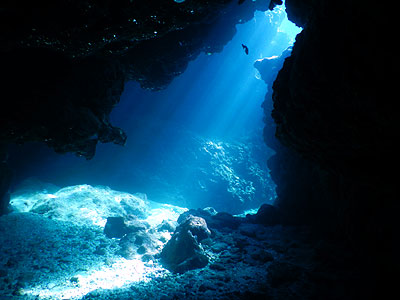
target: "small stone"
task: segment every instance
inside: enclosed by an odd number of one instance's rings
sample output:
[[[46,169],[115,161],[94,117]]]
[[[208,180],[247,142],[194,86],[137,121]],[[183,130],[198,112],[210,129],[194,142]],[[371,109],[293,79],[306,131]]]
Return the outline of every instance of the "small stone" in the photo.
[[[120,217],[107,217],[107,222],[104,228],[104,233],[107,237],[112,238],[121,238],[129,232],[129,231],[124,221],[124,218]]]
[[[75,276],[70,278],[70,282],[76,284],[79,282],[79,278]]]
[[[149,262],[155,259],[154,258],[153,256],[148,254],[144,254],[141,259],[143,262]]]
[[[144,246],[142,246],[138,248],[137,251],[138,254],[144,254],[148,251],[147,250]]]
[[[143,244],[144,240],[144,237],[142,236],[136,236],[134,244],[139,246]]]
[[[17,288],[17,289],[13,291],[12,295],[17,296],[23,296],[24,294],[23,289],[19,288]]]
[[[53,289],[56,285],[56,284],[52,282],[48,284],[47,287],[49,289]]]
[[[98,247],[93,253],[97,255],[106,255],[107,252],[105,248]]]
[[[226,269],[226,268],[223,264],[219,263],[215,263],[210,265],[210,269],[218,271],[225,271]]]
[[[213,216],[217,214],[218,212],[212,207],[207,207],[202,210],[206,212],[211,216]]]
[[[215,244],[211,246],[211,250],[214,252],[219,253],[226,249],[227,249],[228,245],[225,243],[215,243]]]

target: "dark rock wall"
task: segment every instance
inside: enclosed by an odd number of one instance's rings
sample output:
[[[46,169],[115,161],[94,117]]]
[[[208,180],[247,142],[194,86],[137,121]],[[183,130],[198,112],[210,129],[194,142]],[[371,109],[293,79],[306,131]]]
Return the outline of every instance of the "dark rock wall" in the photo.
[[[8,153],[7,155],[6,147],[0,143],[0,215],[4,214],[8,212],[8,204],[10,200],[10,196],[8,192],[8,190],[12,177],[12,172],[10,168],[7,163]]]
[[[276,123],[276,137],[286,147],[277,149],[278,153],[268,162],[277,186],[278,200],[276,204],[286,212],[289,222],[309,223],[324,231],[328,230],[336,236],[350,241],[369,259],[389,267],[395,225],[393,212],[398,210],[396,181],[392,174],[395,174],[396,148],[394,144],[398,123],[392,100],[383,95],[389,90],[391,59],[387,54],[390,43],[387,39],[388,34],[393,28],[389,14],[377,16],[376,11],[363,1],[347,1],[343,3],[335,1],[286,1],[289,18],[305,28],[298,36],[291,55],[285,62],[273,86],[273,117]],[[271,135],[265,134],[267,142],[271,139]]]
[[[172,1],[104,1],[100,3],[93,1],[59,1],[49,4],[45,1],[16,6],[12,0],[1,5],[0,16],[4,22],[1,30],[1,62],[4,79],[0,87],[7,105],[2,107],[0,114],[0,141],[7,143],[22,143],[30,141],[44,142],[58,152],[74,152],[89,159],[93,156],[97,142],[112,142],[123,145],[127,136],[109,123],[108,115],[118,102],[126,80],[137,80],[144,88],[157,89],[165,87],[173,78],[184,71],[188,62],[196,57],[201,51],[218,52],[235,34],[235,24],[251,19],[256,9],[267,10],[269,1],[246,2],[241,5],[235,2],[225,0],[201,1],[189,1],[179,4]]]

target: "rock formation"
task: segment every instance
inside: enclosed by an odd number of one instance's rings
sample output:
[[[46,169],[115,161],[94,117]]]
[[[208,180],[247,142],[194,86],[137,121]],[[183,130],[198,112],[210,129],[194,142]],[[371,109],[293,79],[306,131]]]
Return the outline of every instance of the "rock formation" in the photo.
[[[74,152],[89,159],[93,156],[97,142],[124,144],[126,137],[122,131],[109,123],[108,116],[112,109],[118,102],[126,80],[137,80],[144,88],[157,89],[164,87],[176,76],[184,71],[188,62],[196,57],[201,51],[218,52],[235,33],[234,24],[251,19],[256,8],[266,10],[269,1],[247,2],[240,6],[227,0],[195,1],[180,3],[169,1],[126,2],[117,4],[112,1],[106,1],[101,4],[90,1],[70,1],[58,0],[49,5],[39,2],[16,6],[11,2],[5,4],[1,11],[1,17],[6,25],[1,28],[2,45],[0,49],[2,70],[5,78],[1,86],[8,104],[1,111],[0,120],[1,124],[0,142],[23,143],[29,141],[44,142],[58,152]]]
[[[390,31],[392,21],[389,15],[376,19],[376,11],[362,1],[347,1],[343,3],[332,1],[303,1],[287,0],[286,5],[289,18],[305,29],[297,38],[291,56],[287,58],[273,86],[273,117],[276,124],[276,138],[286,147],[270,160],[272,176],[277,184],[278,206],[288,214],[289,221],[313,224],[315,228],[332,233],[337,237],[348,240],[362,255],[363,259],[375,267],[374,274],[379,274],[392,266],[390,255],[382,257],[381,253],[393,251],[393,211],[397,211],[396,185],[390,171],[396,158],[394,142],[398,126],[392,106],[393,102],[384,96],[388,89],[391,60],[387,54],[388,43],[380,30],[384,28]]]
[[[189,215],[177,228],[169,242],[166,244],[161,253],[161,257],[167,268],[174,272],[183,273],[189,270],[203,267],[207,265],[209,260],[200,243],[203,240],[209,237],[211,233],[207,226],[206,222],[203,218]]]

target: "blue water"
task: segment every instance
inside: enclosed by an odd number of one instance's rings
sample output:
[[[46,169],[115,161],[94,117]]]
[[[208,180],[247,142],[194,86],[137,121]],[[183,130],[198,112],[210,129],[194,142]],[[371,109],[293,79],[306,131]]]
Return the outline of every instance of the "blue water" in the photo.
[[[44,146],[31,144],[12,150],[16,153],[9,162],[17,168],[16,182],[32,176],[42,181],[53,183],[61,187],[78,184],[104,185],[121,191],[146,193],[153,200],[189,207],[204,207],[214,203],[219,209],[235,213],[258,207],[262,202],[273,202],[275,195],[273,182],[269,177],[266,161],[272,153],[262,142],[263,114],[261,106],[268,88],[253,65],[255,60],[266,57],[279,56],[294,40],[296,34],[301,30],[288,21],[282,7],[272,12],[257,12],[252,20],[244,24],[237,25],[237,34],[218,54],[202,53],[188,65],[187,70],[179,76],[164,90],[156,92],[144,90],[135,82],[127,82],[119,104],[111,113],[111,123],[124,129],[128,136],[127,145],[123,147],[110,144],[99,144],[94,159],[87,161],[71,154],[61,155],[55,154]],[[249,48],[248,56],[244,51],[242,44]]]

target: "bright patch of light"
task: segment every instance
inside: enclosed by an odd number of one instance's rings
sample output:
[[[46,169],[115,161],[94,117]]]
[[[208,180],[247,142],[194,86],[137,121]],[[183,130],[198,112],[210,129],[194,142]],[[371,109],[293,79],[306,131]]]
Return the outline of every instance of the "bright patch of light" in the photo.
[[[160,224],[161,224],[163,220],[177,220],[181,214],[188,210],[187,208],[183,208],[167,204],[160,204],[153,202],[149,204],[152,206],[151,213],[145,220],[151,227],[155,227]]]
[[[139,282],[149,282],[152,278],[165,276],[168,272],[158,264],[155,264],[151,261],[145,264],[139,259],[128,260],[121,258],[110,266],[108,267],[104,267],[98,270],[93,270],[89,273],[86,274],[73,276],[73,280],[70,280],[62,282],[53,282],[46,285],[53,288],[45,288],[37,287],[30,289],[26,289],[22,291],[25,295],[32,295],[36,296],[40,299],[79,299],[91,292],[99,289],[108,290],[120,288]]]
[[[137,210],[144,209],[148,203],[146,195],[142,194],[133,195],[128,193],[115,191],[105,186],[76,185],[63,188],[52,194],[38,192],[34,192],[12,197],[10,203],[13,210],[19,212],[31,212],[41,214],[49,218],[64,221],[74,222],[76,224],[89,226],[93,225],[104,228],[108,217],[124,215],[130,213],[129,209]]]
[[[284,33],[288,36],[290,40],[290,44],[294,44],[295,38],[302,30],[302,28],[297,26],[292,22],[289,20],[286,12],[285,3],[282,3],[284,4],[280,6],[275,8],[274,11],[276,10],[278,14],[280,14],[283,18],[281,19],[283,19],[279,27],[278,28],[278,32],[280,32]]]
[[[97,226],[103,228],[108,216],[121,216],[128,215],[134,211],[143,212],[141,220],[148,223],[150,227],[146,232],[148,238],[152,240],[157,246],[155,251],[150,249],[145,254],[155,255],[171,237],[171,232],[165,231],[160,232],[155,229],[164,221],[175,222],[181,214],[188,209],[180,207],[149,201],[144,194],[130,194],[113,190],[104,186],[77,185],[63,188],[49,195],[47,191],[39,192],[33,190],[12,198],[12,208],[19,213],[30,213],[42,215],[47,221],[48,218],[66,222],[101,233]],[[26,295],[34,296],[40,299],[80,299],[94,290],[108,290],[128,287],[136,283],[148,282],[154,278],[166,276],[169,272],[159,263],[152,260],[144,262],[141,255],[137,254],[128,260],[118,255],[109,253],[105,262],[88,269],[79,269],[78,265],[75,272],[66,276],[62,271],[54,273],[50,281],[44,281],[39,284],[28,286],[20,292]],[[82,240],[83,245],[86,240]]]
[[[254,75],[256,79],[261,80],[262,80],[262,78],[260,73],[256,68],[255,71],[255,75]]]
[[[295,24],[290,21],[289,21],[287,17],[285,17],[278,29],[278,32],[282,32],[287,34],[290,39],[290,43],[293,44],[298,33],[299,33],[303,30],[302,29],[301,27],[297,27]]]
[[[255,215],[258,211],[258,208],[254,209],[245,210],[243,213],[235,215],[233,216],[237,217],[241,217],[245,218],[247,214],[251,215]]]

